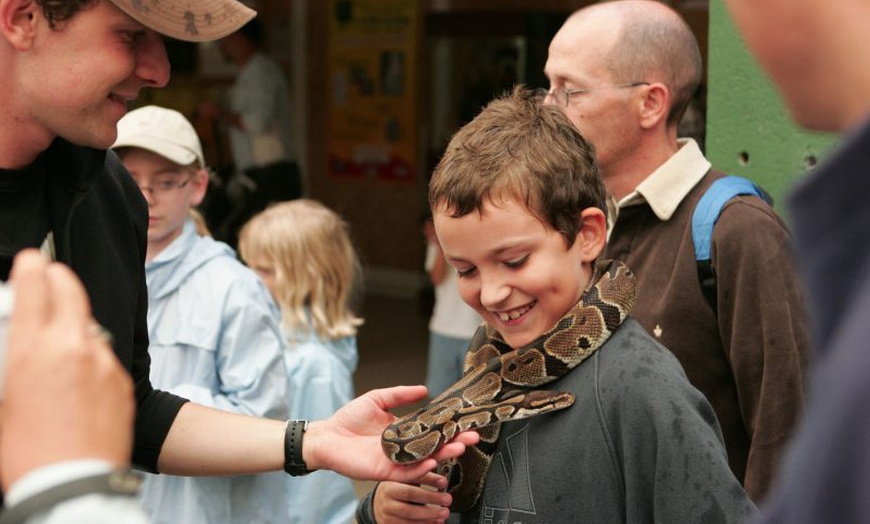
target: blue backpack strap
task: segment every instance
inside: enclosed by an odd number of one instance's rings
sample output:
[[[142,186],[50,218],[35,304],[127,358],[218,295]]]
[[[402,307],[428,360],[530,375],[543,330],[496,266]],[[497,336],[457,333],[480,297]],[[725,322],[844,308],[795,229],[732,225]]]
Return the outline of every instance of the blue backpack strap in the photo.
[[[713,182],[699,200],[695,208],[692,219],[692,236],[696,259],[699,278],[704,295],[715,312],[717,308],[716,287],[716,276],[711,260],[711,249],[713,228],[725,204],[733,198],[740,195],[754,195],[771,204],[771,198],[766,192],[753,182],[745,178],[733,175],[728,175]]]

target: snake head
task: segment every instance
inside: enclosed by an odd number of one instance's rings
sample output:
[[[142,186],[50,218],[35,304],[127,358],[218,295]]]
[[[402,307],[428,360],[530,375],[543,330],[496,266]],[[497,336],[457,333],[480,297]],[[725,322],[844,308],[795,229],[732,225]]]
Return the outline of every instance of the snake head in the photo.
[[[426,431],[419,431],[419,427],[414,430],[415,437],[404,436],[400,424],[395,424],[388,427],[384,432],[381,439],[383,452],[392,461],[401,464],[412,464],[420,461],[434,454],[449,440],[456,434],[456,424],[451,421],[436,428],[431,428]],[[405,426],[413,423],[408,421]]]

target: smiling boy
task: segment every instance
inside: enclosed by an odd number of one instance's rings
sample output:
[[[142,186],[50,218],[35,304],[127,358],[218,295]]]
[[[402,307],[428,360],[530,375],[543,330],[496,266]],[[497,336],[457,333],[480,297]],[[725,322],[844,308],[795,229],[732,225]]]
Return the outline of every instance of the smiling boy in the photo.
[[[490,458],[476,502],[459,509],[459,494],[479,481],[463,463],[463,478],[446,493],[395,483],[382,482],[360,507],[359,521],[384,523],[447,518],[446,506],[454,503],[451,521],[468,522],[722,523],[743,521],[755,508],[730,470],[717,420],[707,400],[689,382],[673,355],[649,336],[633,318],[624,316],[634,302],[633,275],[622,263],[597,261],[606,239],[605,193],[591,147],[558,108],[544,105],[530,92],[518,87],[512,94],[489,104],[475,119],[454,135],[431,180],[429,195],[437,235],[449,264],[458,272],[461,298],[479,312],[486,324],[476,336],[466,361],[466,375],[474,374],[473,355],[488,344],[507,354],[541,354],[548,373],[537,389],[569,392],[576,399],[568,409],[503,423],[493,449],[482,451]],[[503,389],[523,388],[509,373],[502,372]],[[444,480],[430,474],[420,483],[441,486]],[[551,367],[555,359],[574,362],[561,370]],[[600,310],[601,324],[595,325],[589,308]]]

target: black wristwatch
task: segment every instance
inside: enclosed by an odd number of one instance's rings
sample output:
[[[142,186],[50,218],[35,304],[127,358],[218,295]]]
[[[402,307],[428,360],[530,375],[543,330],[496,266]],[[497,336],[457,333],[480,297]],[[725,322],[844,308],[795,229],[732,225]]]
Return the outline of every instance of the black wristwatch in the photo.
[[[69,481],[37,493],[10,507],[5,508],[0,516],[0,524],[17,524],[22,523],[39,512],[48,510],[59,504],[81,496],[93,494],[100,494],[132,497],[136,497],[144,477],[139,473],[128,470],[119,470],[90,476]]]
[[[308,420],[289,420],[285,432],[284,448],[285,456],[284,470],[292,476],[302,476],[311,473],[304,461],[302,451],[302,444],[304,435],[308,428]]]

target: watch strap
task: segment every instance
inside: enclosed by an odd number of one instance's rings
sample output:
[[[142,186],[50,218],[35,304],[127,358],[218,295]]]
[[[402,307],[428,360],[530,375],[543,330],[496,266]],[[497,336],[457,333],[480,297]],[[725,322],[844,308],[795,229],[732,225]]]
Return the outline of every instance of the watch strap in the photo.
[[[308,420],[296,420],[290,419],[286,425],[284,445],[285,459],[284,470],[292,476],[301,476],[311,473],[304,461],[302,451],[303,438],[308,426]]]

